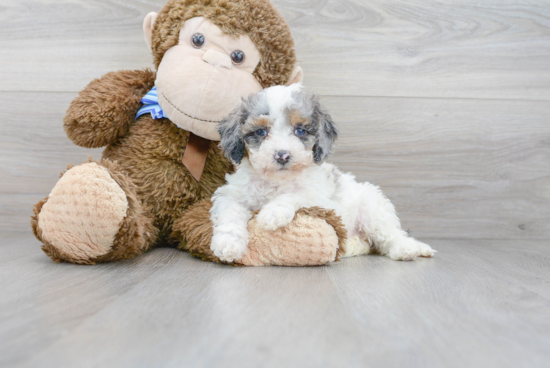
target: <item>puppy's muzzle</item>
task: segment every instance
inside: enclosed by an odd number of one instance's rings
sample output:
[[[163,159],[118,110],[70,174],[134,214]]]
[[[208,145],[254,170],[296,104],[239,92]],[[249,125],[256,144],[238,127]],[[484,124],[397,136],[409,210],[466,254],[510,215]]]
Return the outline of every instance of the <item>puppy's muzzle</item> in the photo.
[[[290,153],[287,151],[282,150],[275,153],[274,157],[277,162],[278,163],[284,166],[285,165],[288,163],[291,157]]]

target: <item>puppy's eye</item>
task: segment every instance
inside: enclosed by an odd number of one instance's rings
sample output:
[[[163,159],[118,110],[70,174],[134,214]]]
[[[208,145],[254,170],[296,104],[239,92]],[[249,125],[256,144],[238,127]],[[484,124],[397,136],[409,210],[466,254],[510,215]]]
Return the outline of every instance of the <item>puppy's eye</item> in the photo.
[[[199,33],[195,33],[192,37],[192,39],[191,39],[193,47],[197,48],[201,48],[204,44],[205,42],[205,38],[203,34]]]
[[[255,135],[263,137],[267,135],[267,130],[263,129],[259,129],[255,131]]]
[[[232,52],[231,57],[232,62],[237,65],[241,64],[244,62],[245,56],[243,52],[239,50],[237,50]]]
[[[303,129],[299,128],[298,127],[295,131],[295,135],[301,137],[301,136],[305,136],[307,133],[307,131]]]

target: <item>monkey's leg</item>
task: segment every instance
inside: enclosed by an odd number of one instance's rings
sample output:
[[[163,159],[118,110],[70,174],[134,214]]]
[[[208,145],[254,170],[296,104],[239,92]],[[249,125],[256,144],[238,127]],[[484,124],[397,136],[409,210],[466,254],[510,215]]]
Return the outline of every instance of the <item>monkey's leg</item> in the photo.
[[[331,211],[318,208],[299,209],[291,223],[285,227],[272,231],[267,231],[259,228],[254,217],[248,224],[249,236],[248,251],[241,260],[235,261],[233,265],[258,266],[278,265],[283,266],[308,266],[321,265],[335,261],[345,253],[344,245],[346,238],[346,231],[340,219]],[[180,218],[174,222],[172,238],[180,243],[179,249],[186,250],[192,254],[204,260],[223,263],[214,254],[210,248],[213,230],[209,212],[212,202],[208,199],[194,205],[186,210]]]
[[[154,218],[142,205],[136,196],[135,186],[129,178],[117,168],[116,164],[104,159],[101,163],[92,162],[72,167],[62,176],[48,197],[35,205],[31,224],[34,234],[43,244],[42,250],[56,262],[65,261],[78,264],[93,264],[131,258],[144,252],[155,242],[157,231],[153,224]]]
[[[339,260],[346,252],[345,246],[346,232],[340,218],[332,211],[314,207],[298,210],[293,220],[286,226],[273,231],[265,231],[256,223],[256,217],[249,222],[249,251],[238,263],[249,266],[265,266],[269,265],[284,266],[311,266],[322,265]]]

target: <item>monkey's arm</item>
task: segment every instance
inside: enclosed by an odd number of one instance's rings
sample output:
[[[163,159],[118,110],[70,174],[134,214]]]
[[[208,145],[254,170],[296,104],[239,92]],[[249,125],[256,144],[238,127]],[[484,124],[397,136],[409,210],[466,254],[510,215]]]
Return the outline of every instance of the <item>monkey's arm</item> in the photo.
[[[117,138],[125,134],[134,121],[143,96],[154,86],[155,78],[155,73],[148,69],[143,70],[111,72],[91,82],[71,103],[64,119],[64,126],[67,136],[77,145],[89,148],[95,148],[102,147],[114,142]]]

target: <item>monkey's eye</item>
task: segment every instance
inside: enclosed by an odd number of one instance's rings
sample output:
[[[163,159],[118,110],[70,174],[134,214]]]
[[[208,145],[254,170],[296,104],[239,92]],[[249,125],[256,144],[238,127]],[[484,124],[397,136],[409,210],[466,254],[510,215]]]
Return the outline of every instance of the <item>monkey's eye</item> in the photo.
[[[299,128],[298,127],[295,131],[295,135],[301,137],[301,136],[305,136],[307,133],[307,131],[303,129]]]
[[[232,52],[231,57],[232,62],[237,65],[241,64],[244,62],[245,56],[243,52],[239,50],[237,50]]]
[[[203,34],[199,33],[195,33],[192,37],[192,43],[193,47],[197,48],[201,48],[203,46],[205,42],[205,38]]]
[[[263,137],[267,135],[267,130],[265,129],[259,129],[255,131],[255,135]]]

